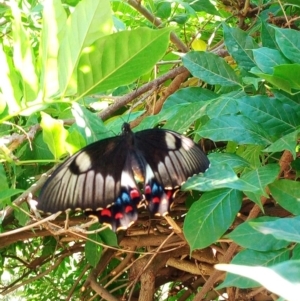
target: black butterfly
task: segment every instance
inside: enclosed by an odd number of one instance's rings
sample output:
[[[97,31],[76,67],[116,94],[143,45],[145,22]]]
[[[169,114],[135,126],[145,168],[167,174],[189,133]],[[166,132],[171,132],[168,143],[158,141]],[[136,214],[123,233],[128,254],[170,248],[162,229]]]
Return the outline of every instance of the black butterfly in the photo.
[[[137,219],[137,206],[144,199],[148,205],[150,212],[156,215],[167,215],[174,193],[186,179],[207,169],[209,165],[209,160],[198,145],[188,138],[172,131],[160,129],[150,129],[133,133],[128,123],[124,123],[122,129],[122,135],[101,140],[86,146],[68,159],[54,171],[41,190],[38,207],[41,211],[54,213],[60,211],[64,211],[68,209],[75,210],[79,209],[98,216],[100,223],[109,224],[113,230],[126,229]],[[139,184],[143,184],[144,197],[139,188]]]

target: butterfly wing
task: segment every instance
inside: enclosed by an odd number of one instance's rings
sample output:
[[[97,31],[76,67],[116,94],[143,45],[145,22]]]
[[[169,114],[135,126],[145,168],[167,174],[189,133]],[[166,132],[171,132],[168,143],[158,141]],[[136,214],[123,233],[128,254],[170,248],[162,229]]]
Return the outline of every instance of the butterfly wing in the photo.
[[[128,134],[116,137],[104,139],[87,146],[71,157],[58,167],[46,182],[40,193],[38,209],[47,212],[52,212],[64,211],[68,209],[75,210],[79,209],[87,211],[98,216],[101,223],[109,224],[114,230],[118,228],[127,228],[129,224],[137,219],[137,205],[141,199],[141,194],[136,185],[130,165],[130,152],[126,146],[128,138]]]
[[[190,139],[173,131],[157,129],[139,131],[135,135],[135,146],[140,152],[147,163],[146,169],[144,193],[150,210],[153,214],[160,215],[165,215],[169,210],[174,191],[178,189],[189,177],[204,171],[209,167],[209,161],[207,157],[198,145],[197,145]]]

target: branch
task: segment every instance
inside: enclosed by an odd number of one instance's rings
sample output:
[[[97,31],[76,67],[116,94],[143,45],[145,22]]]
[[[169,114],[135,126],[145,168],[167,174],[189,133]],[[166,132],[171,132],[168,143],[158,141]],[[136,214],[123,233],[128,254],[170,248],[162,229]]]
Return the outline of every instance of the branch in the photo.
[[[153,24],[157,27],[161,28],[163,27],[163,23],[157,18],[154,15],[138,2],[135,0],[128,0],[128,3],[144,16],[147,19]],[[175,44],[180,51],[184,52],[184,53],[189,51],[188,47],[180,40],[174,32],[172,32],[170,36],[171,41]]]

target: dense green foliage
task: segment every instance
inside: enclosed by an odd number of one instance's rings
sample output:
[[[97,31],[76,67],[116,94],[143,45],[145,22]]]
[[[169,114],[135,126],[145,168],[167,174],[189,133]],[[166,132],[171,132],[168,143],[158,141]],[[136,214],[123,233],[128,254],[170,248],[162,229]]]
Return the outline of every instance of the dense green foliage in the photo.
[[[297,0],[229,1],[189,0],[179,1],[149,0],[141,1],[78,0],[16,1],[0,2],[0,225],[0,292],[5,300],[18,296],[23,300],[100,300],[100,295],[106,300],[116,300],[122,296],[127,300],[217,300],[218,294],[226,296],[231,300],[261,300],[269,294],[264,290],[255,290],[262,285],[278,296],[291,301],[298,300],[300,279],[300,220],[299,144],[300,118],[300,8]],[[40,188],[54,165],[91,142],[118,134],[124,121],[130,121],[135,130],[160,126],[188,135],[201,142],[209,157],[212,166],[204,173],[188,179],[181,188],[186,194],[178,193],[171,216],[178,226],[175,235],[163,218],[150,222],[146,209],[141,209],[139,221],[126,232],[116,235],[108,229],[98,233],[81,233],[77,226],[88,221],[80,214],[70,215],[69,229],[64,229],[65,216],[59,216],[55,221],[39,223],[26,202],[37,198]],[[233,272],[224,278],[212,266],[220,261],[238,265],[218,267]],[[286,280],[286,285],[278,286],[279,275]],[[240,265],[263,268],[259,270],[248,269]],[[93,225],[89,230],[93,231],[100,227]]]

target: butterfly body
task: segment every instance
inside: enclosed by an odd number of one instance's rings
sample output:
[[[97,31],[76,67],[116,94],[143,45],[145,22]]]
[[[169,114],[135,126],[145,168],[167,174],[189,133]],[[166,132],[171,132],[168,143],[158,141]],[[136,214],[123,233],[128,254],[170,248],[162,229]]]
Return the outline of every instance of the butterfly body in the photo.
[[[151,129],[133,133],[130,128],[129,124],[125,123],[120,136],[103,139],[87,146],[69,158],[55,170],[42,188],[39,198],[38,208],[43,211],[52,213],[69,209],[74,210],[83,210],[98,216],[100,222],[110,225],[113,230],[125,229],[137,219],[137,207],[141,201],[145,199],[151,212],[157,215],[164,215],[168,213],[173,194],[187,178],[204,171],[208,168],[209,162],[205,154],[192,140],[172,131],[159,129]],[[144,190],[145,198],[141,191]]]

